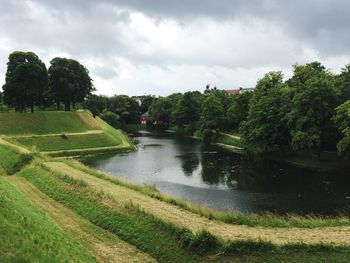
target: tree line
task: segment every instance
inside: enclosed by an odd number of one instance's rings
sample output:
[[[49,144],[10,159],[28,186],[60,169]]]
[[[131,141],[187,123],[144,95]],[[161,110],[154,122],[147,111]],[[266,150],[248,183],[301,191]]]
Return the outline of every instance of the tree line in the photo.
[[[59,107],[62,102],[66,111],[70,111],[72,106],[77,102],[81,102],[94,91],[92,80],[89,76],[89,72],[84,66],[74,59],[61,58],[57,57],[51,60],[49,70],[46,66],[35,53],[29,52],[15,51],[9,55],[5,80],[5,83],[2,88],[3,92],[0,97],[1,102],[0,108],[5,104],[9,107],[11,107],[20,112],[26,111],[29,107],[33,113],[35,106],[48,106],[54,103]]]
[[[350,65],[346,65],[339,74],[335,74],[328,70],[320,62],[314,62],[303,65],[293,65],[293,75],[289,80],[284,80],[282,72],[269,72],[258,81],[255,88],[252,92],[245,92],[231,95],[223,91],[217,91],[206,94],[198,92],[187,92],[183,94],[173,94],[167,97],[157,98],[151,105],[149,109],[149,121],[159,127],[166,128],[171,127],[186,135],[196,134],[206,140],[210,140],[215,131],[226,130],[233,130],[240,134],[246,150],[250,152],[267,152],[279,150],[290,150],[297,151],[304,150],[311,151],[319,155],[323,151],[338,151],[343,154],[350,150]]]

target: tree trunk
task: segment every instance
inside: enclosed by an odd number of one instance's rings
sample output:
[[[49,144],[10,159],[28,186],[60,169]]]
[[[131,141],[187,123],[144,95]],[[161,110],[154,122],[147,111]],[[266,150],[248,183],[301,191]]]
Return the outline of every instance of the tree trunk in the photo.
[[[57,110],[60,110],[60,102],[58,101],[56,102],[57,108]]]
[[[70,101],[66,101],[65,104],[65,111],[70,111],[71,109]]]
[[[32,103],[31,108],[31,113],[34,113],[34,105]]]

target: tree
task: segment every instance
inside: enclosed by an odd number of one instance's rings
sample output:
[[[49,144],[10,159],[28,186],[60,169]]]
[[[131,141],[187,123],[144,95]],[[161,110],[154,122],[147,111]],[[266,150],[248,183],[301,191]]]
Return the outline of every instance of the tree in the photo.
[[[295,66],[293,76],[289,82],[290,86],[296,91],[292,101],[291,111],[288,117],[288,121],[291,131],[291,141],[292,145],[295,150],[306,149],[313,150],[320,154],[321,150],[334,150],[339,135],[331,120],[334,114],[334,109],[337,105],[337,97],[336,90],[334,86],[334,76],[329,72],[318,62],[314,62],[300,66]]]
[[[49,73],[49,82],[50,92],[52,97],[57,104],[59,109],[59,103],[63,102],[65,106],[65,111],[70,111],[72,104],[73,108],[76,102],[82,102],[94,89],[92,84],[92,80],[89,76],[88,70],[76,60],[56,57],[50,63],[51,65],[48,71]]]
[[[89,110],[93,113],[94,116],[98,115],[107,109],[107,105],[109,98],[105,96],[97,95],[89,95],[85,101],[83,103],[83,107]]]
[[[156,99],[155,96],[150,95],[146,95],[141,98],[140,113],[141,114],[142,114],[146,113],[149,109],[149,108],[155,99]]]
[[[339,99],[339,104],[341,104],[346,101],[350,99],[350,64],[346,65],[345,66],[345,67],[341,69],[341,73],[337,76],[336,77],[336,88],[338,89],[339,95],[340,101]]]
[[[21,112],[25,111],[28,105],[33,113],[34,109],[34,105],[43,105],[47,93],[48,81],[48,73],[45,65],[34,52],[25,52],[17,51],[10,54],[8,64],[7,62],[6,82],[3,87],[4,95],[4,102],[8,105],[15,108],[16,110]]]
[[[110,125],[115,128],[121,128],[122,126],[120,119],[120,116],[112,112],[108,111],[105,111],[100,115],[101,119],[102,119]]]
[[[185,125],[194,124],[199,120],[200,116],[200,112],[201,108],[200,104],[200,100],[197,93],[195,92],[186,92],[180,99],[176,105],[173,112],[173,122],[181,128]]]
[[[341,134],[341,138],[339,142],[337,144],[337,148],[338,152],[342,154],[349,153],[350,147],[350,100],[348,100],[336,108],[336,113],[333,119],[334,122]]]
[[[223,104],[221,102],[218,97],[213,94],[209,94],[211,95],[207,95],[203,102],[202,107],[201,118],[202,130],[207,129],[216,129],[220,128],[224,125],[225,117],[225,113]]]
[[[139,118],[139,103],[134,99],[126,95],[117,95],[119,96],[114,96],[108,99],[107,102],[107,110],[115,113],[120,116],[121,120],[123,124],[136,123],[138,122]]]
[[[238,129],[241,123],[247,119],[249,108],[249,102],[251,98],[253,93],[251,92],[245,92],[243,93],[238,93],[233,95],[232,97],[232,101],[231,105],[228,109],[227,114],[227,120],[229,127],[234,129]]]
[[[149,119],[151,123],[153,123],[159,127],[166,128],[168,127],[170,123],[173,106],[171,99],[172,98],[166,97],[159,97],[152,103],[149,109]]]
[[[247,120],[243,122],[240,131],[244,143],[247,150],[255,152],[266,151],[289,144],[289,132],[286,118],[290,105],[291,91],[283,82],[283,76],[281,72],[270,72],[258,81],[257,85],[253,93],[249,106],[249,110]]]

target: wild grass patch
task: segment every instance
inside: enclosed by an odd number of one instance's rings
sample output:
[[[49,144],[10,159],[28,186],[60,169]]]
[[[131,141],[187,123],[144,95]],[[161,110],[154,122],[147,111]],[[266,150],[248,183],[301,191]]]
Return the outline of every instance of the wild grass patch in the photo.
[[[25,154],[21,153],[9,146],[5,145],[0,145],[0,165],[5,171],[8,175],[10,175],[14,174],[19,171],[25,166],[31,162],[33,158],[33,156],[29,154]]]

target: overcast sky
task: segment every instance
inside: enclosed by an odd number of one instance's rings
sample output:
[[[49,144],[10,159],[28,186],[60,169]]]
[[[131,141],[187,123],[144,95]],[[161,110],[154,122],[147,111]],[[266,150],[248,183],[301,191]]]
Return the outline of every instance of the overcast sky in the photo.
[[[220,0],[26,0],[0,0],[0,86],[4,83],[8,54],[15,50],[34,51],[49,66],[49,60],[58,56],[73,58],[79,61],[89,69],[98,94],[112,95],[116,94],[139,95],[149,94],[164,95],[192,90],[203,90],[206,84],[210,83],[221,89],[231,89],[241,87],[253,87],[258,79],[270,70],[283,70],[286,77],[290,76],[293,63],[300,64],[317,60],[335,72],[339,72],[344,65],[350,63],[350,0],[295,0],[291,1],[273,0]]]

